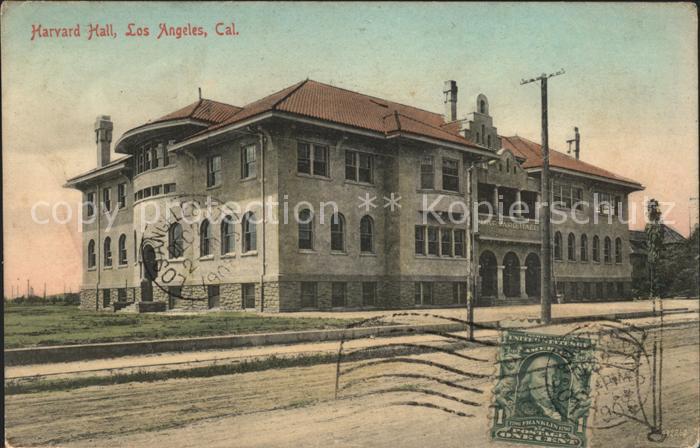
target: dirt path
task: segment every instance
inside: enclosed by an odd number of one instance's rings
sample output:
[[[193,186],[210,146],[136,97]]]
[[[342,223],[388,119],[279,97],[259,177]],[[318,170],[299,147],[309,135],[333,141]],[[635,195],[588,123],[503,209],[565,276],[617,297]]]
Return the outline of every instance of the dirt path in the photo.
[[[355,364],[343,365],[341,400],[333,400],[336,366],[331,364],[195,379],[84,388],[69,392],[39,393],[6,397],[6,430],[12,444],[18,446],[55,445],[70,447],[149,447],[360,446],[448,447],[488,446],[488,402],[493,380],[495,347],[482,347],[465,351],[469,356],[488,361],[455,360],[442,353],[420,355],[413,358],[445,363],[477,375],[473,377],[442,372],[439,377],[470,389],[455,393],[451,388],[398,377],[373,380],[372,376],[390,373],[431,373],[427,365],[379,364],[355,371],[349,371]],[[664,340],[668,342],[664,357],[666,372],[664,387],[666,427],[672,431],[664,446],[687,446],[693,443],[700,418],[698,390],[698,326],[682,329],[667,329]],[[634,422],[594,432],[591,446],[648,447],[643,428]],[[421,401],[474,416],[465,417],[435,409],[400,404],[408,401]],[[419,389],[429,387],[463,402],[422,394]]]

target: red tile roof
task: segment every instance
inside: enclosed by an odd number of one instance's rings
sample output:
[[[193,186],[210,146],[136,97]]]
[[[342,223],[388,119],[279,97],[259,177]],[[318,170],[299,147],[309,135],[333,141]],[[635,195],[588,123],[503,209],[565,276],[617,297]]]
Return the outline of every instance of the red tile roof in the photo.
[[[242,109],[239,107],[208,99],[201,99],[191,104],[157,119],[150,121],[149,124],[179,119],[189,118],[210,123],[220,123],[232,117]]]
[[[481,148],[457,133],[453,133],[440,128],[444,124],[443,115],[436,113],[310,80],[305,80],[247,105],[239,112],[225,121],[211,126],[198,134],[204,133],[271,111],[278,111],[331,122],[380,133],[385,135],[403,133],[432,138],[474,148]]]
[[[550,149],[550,166],[554,168],[560,168],[631,184],[642,188],[641,184],[634,180],[623,177],[609,171],[574,158],[558,151]],[[542,167],[542,152],[541,145],[537,143],[519,136],[513,136],[511,137],[501,137],[502,144],[503,148],[508,149],[517,157],[524,158],[523,169]]]

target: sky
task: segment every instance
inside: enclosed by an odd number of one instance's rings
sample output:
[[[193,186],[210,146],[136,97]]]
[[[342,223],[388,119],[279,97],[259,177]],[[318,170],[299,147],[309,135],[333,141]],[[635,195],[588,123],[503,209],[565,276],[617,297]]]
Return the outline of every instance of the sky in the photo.
[[[1,16],[4,291],[7,296],[19,284],[24,292],[28,277],[36,292],[58,293],[79,288],[81,277],[81,238],[75,216],[63,223],[36,224],[31,215],[32,207],[41,201],[43,213],[55,206],[58,218],[66,218],[67,208],[57,203],[68,202],[74,213],[82,194],[62,187],[66,179],[97,166],[93,126],[96,115],[111,115],[116,139],[125,131],[198,100],[198,86],[206,97],[240,106],[307,78],[442,113],[444,80],[456,80],[459,87],[458,113],[461,117],[474,110],[476,95],[486,93],[498,133],[540,140],[540,92],[536,83],[520,86],[520,80],[564,68],[566,73],[549,81],[549,146],[564,150],[575,125],[581,129],[581,159],[641,182],[647,189],[630,197],[639,209],[650,196],[659,200],[667,211],[666,222],[686,235],[698,194],[698,133],[697,12],[691,3],[490,4],[418,3],[204,3],[164,2],[134,3],[4,2]],[[208,37],[158,37],[161,22],[171,26],[203,26]],[[32,38],[32,27],[57,28],[80,26],[80,38]],[[89,26],[111,24],[117,37],[87,39]],[[238,36],[216,36],[215,24],[234,22]],[[149,37],[125,36],[131,22],[133,29],[148,27]]]

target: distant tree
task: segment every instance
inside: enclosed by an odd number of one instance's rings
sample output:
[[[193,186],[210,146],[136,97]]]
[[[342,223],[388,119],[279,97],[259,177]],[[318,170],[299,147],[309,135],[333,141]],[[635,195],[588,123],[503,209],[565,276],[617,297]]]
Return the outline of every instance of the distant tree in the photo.
[[[647,238],[647,263],[649,270],[649,275],[650,297],[658,297],[660,292],[660,279],[657,272],[660,258],[663,250],[663,228],[660,223],[661,213],[658,201],[654,199],[650,199],[647,204],[647,213],[648,221],[645,227],[645,231]]]
[[[664,297],[699,297],[700,246],[699,231],[696,227],[688,239],[681,243],[665,246],[661,252],[657,266],[657,283],[659,293]]]

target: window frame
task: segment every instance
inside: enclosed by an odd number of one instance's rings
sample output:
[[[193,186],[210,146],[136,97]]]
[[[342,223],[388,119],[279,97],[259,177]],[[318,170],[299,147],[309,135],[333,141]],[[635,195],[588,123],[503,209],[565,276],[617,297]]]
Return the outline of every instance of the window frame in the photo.
[[[577,258],[576,253],[576,238],[573,232],[570,232],[567,237],[567,260],[570,261],[576,261]]]
[[[298,250],[305,250],[314,251],[314,215],[310,210],[305,208],[299,211],[297,216],[298,238]],[[307,216],[304,218],[301,216],[303,215]]]
[[[431,154],[427,156],[422,156],[420,161],[419,172],[419,189],[424,190],[435,190],[435,167],[434,158]],[[425,176],[429,176],[429,185],[424,181],[426,180]],[[429,171],[425,169],[429,166]]]
[[[87,205],[86,213],[86,217],[93,217],[95,214],[95,198],[96,194],[93,190],[92,192],[87,192],[86,195],[86,207]]]
[[[107,236],[104,240],[103,245],[103,267],[113,267],[113,260],[111,246],[111,237]]]
[[[331,252],[346,253],[346,240],[345,231],[346,227],[345,222],[345,218],[343,214],[339,212],[332,214],[330,227],[331,245]],[[340,248],[337,247],[338,240],[340,243]]]
[[[555,261],[563,261],[563,238],[561,232],[557,231],[554,236],[554,242],[553,247],[554,257],[553,257]]]
[[[213,255],[211,250],[213,235],[211,222],[207,219],[204,219],[200,224],[199,232],[200,242],[200,257],[205,257]]]
[[[221,255],[227,255],[235,253],[235,224],[232,215],[225,215],[221,222],[220,226],[221,242]]]
[[[331,293],[331,307],[336,308],[347,307],[347,282],[332,282]],[[342,298],[341,304],[339,304],[337,300],[339,297]],[[337,294],[337,289],[341,290],[342,294]]]
[[[300,309],[318,309],[318,283],[309,281],[301,281],[300,284]],[[308,300],[310,296],[312,300],[312,306],[307,306],[309,305]]]
[[[88,241],[87,252],[87,265],[88,269],[92,269],[96,268],[97,261],[95,249],[95,241],[96,240],[92,239]]]
[[[622,249],[622,244],[623,246],[622,240],[619,236],[615,239],[614,254],[615,260],[615,264],[620,264],[623,262]]]
[[[126,208],[127,202],[126,196],[127,184],[125,183],[119,183],[117,186],[117,205],[119,209],[121,209]]]
[[[374,154],[368,152],[351,149],[345,149],[345,180],[366,185],[373,185],[375,180],[374,171],[375,163]],[[368,172],[368,180],[363,180],[361,174],[363,170]],[[362,165],[363,159],[368,162],[369,166],[368,168],[363,168]],[[352,178],[347,175],[352,172]],[[349,163],[349,157],[351,163]]]
[[[118,262],[119,266],[124,266],[128,265],[127,240],[126,234],[121,234],[118,241]]]
[[[360,220],[360,252],[364,254],[375,254],[375,230],[374,219],[369,215],[364,215]],[[369,231],[363,228],[363,223],[365,222],[369,223]],[[365,243],[369,237],[369,250],[367,250]]]
[[[441,174],[442,190],[452,192],[459,193],[461,188],[460,169],[460,160],[448,157],[442,157]],[[446,164],[450,163],[455,163],[457,167],[453,168],[456,174],[446,174]],[[456,189],[451,189],[446,187],[446,178],[454,178],[456,185]]]
[[[580,249],[579,258],[581,262],[587,262],[588,260],[588,238],[586,234],[582,234],[579,240],[579,245]]]
[[[221,174],[222,170],[222,155],[217,154],[207,157],[206,162],[206,184],[207,188],[219,187],[222,183],[222,178]]]
[[[298,141],[297,146],[297,174],[314,177],[330,178],[330,146],[325,144],[321,144],[304,141]],[[306,147],[307,155],[306,162],[308,171],[302,171],[299,169],[301,164],[300,157],[300,149],[305,146]],[[317,163],[323,163],[323,172],[317,173]],[[323,161],[319,162],[318,154],[323,154]]]
[[[241,146],[241,180],[253,179],[257,177],[257,146],[254,142],[250,144],[244,145]]]
[[[361,290],[362,294],[362,301],[363,307],[376,307],[377,287],[377,282],[362,282]],[[369,297],[372,300],[368,300]]]
[[[600,239],[598,235],[594,235],[592,245],[592,261],[595,262],[600,263]]]
[[[169,259],[177,259],[183,257],[184,253],[184,246],[183,229],[182,225],[178,222],[173,222],[168,229],[168,255]],[[174,231],[178,228],[180,229],[178,234]]]
[[[255,214],[251,211],[247,211],[249,212],[245,213],[241,222],[243,238],[243,243],[242,252],[247,253],[257,251],[257,223],[251,221],[255,221]]]

